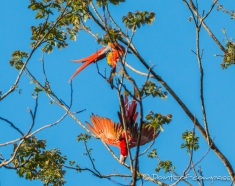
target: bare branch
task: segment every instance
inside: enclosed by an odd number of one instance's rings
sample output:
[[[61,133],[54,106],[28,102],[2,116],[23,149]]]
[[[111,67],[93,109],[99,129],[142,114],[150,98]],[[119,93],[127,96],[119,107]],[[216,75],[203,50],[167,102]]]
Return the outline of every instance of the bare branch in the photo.
[[[212,11],[214,7],[218,1],[219,0],[215,0],[212,5],[210,9],[206,15],[202,18],[203,20],[207,18]]]
[[[193,161],[192,160],[192,164],[193,168],[192,167],[195,177],[196,175],[196,179],[199,185],[199,186],[203,186],[202,185],[199,179],[198,180],[198,175],[195,169]]]
[[[103,175],[95,173],[94,171],[88,168],[80,168],[74,167],[63,165],[63,167],[70,169],[72,169],[78,171],[88,171],[92,173],[94,175],[100,178],[104,178],[117,177],[131,177],[131,175],[123,174],[113,174]]]
[[[139,157],[143,155],[154,145],[155,141],[155,138],[150,145],[141,153],[140,152]]]
[[[92,158],[91,157],[90,151],[88,150],[87,146],[86,141],[84,141],[84,145],[88,156],[92,164],[93,168],[98,174],[100,176],[101,176],[100,172],[97,170],[94,164],[94,162]]]
[[[105,25],[105,23],[97,11],[95,7],[92,2],[91,0],[90,4],[94,12],[102,24]]]
[[[23,136],[24,136],[24,133],[17,127],[11,122],[8,120],[4,118],[0,117],[0,119],[8,123],[8,125],[9,123],[11,127],[12,127],[17,131]]]
[[[31,126],[28,131],[26,135],[27,136],[31,131],[34,126],[35,122],[36,115],[37,111],[38,103],[38,95],[36,95],[36,100],[34,112],[33,114],[30,108],[28,108],[28,109],[30,113],[32,118],[32,122]]]
[[[190,0],[190,5],[188,4],[186,0],[183,0],[183,2],[187,5],[191,12],[191,9],[196,16],[202,25],[208,33],[219,47],[225,54],[226,50],[219,41],[209,28],[204,21],[205,18],[202,18],[199,14],[193,2],[191,1],[193,0]],[[215,5],[212,5],[212,9],[214,6]],[[206,15],[208,16],[210,14]],[[207,12],[209,13],[211,12]]]
[[[115,21],[111,15],[108,8],[108,4],[106,7],[106,10],[110,19],[118,29],[119,30],[121,31],[121,28],[120,27]]]
[[[4,162],[0,163],[0,167],[10,164],[14,159],[17,153],[17,152],[19,149],[21,145],[24,141],[26,139],[22,139],[17,146],[14,151],[14,152],[12,156],[9,160],[4,160],[2,161]]]
[[[39,81],[32,75],[28,69],[26,69],[26,75],[35,83],[41,88],[52,101],[54,103],[63,108],[77,123],[85,130],[94,137],[97,138],[94,134],[90,132],[88,128],[79,121],[70,110],[64,103],[64,102],[55,95],[52,90],[48,91],[45,87],[41,85]]]

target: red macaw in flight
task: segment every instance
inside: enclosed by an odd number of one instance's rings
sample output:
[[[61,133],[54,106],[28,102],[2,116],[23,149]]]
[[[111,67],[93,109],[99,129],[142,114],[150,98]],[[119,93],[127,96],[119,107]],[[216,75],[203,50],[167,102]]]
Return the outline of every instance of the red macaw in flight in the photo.
[[[115,123],[111,120],[107,118],[103,118],[92,114],[91,118],[90,118],[93,125],[92,127],[87,121],[86,123],[92,132],[98,136],[104,142],[111,145],[116,146],[121,149],[120,150],[120,163],[124,163],[127,156],[128,156],[128,152],[126,138],[126,134],[129,142],[129,148],[132,148],[137,146],[138,133],[139,128],[136,123],[135,123],[138,116],[138,114],[136,111],[137,104],[134,100],[131,105],[128,104],[128,100],[126,97],[125,102],[125,114],[127,126],[127,134],[125,133],[121,117],[120,119],[121,123]],[[143,145],[155,139],[159,134],[159,132],[156,132],[154,128],[150,126],[147,126],[147,124],[143,124],[142,129],[141,136],[140,145]],[[118,112],[119,117],[122,116]]]
[[[116,42],[112,43],[107,43],[109,44],[91,55],[85,58],[80,59],[76,60],[70,60],[73,62],[84,62],[84,64],[76,70],[76,71],[72,76],[69,81],[70,83],[74,77],[81,71],[86,67],[92,63],[96,62],[100,60],[101,60],[107,56],[107,63],[114,68],[116,67],[116,64],[119,59],[119,54],[121,58],[123,56],[125,52],[125,48],[123,46]]]

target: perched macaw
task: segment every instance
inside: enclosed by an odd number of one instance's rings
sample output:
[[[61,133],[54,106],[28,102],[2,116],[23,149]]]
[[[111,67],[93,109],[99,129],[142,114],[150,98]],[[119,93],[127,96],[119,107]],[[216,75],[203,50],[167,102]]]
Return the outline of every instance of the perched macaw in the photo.
[[[138,112],[137,114],[136,109],[137,106],[135,101],[133,101],[131,105],[128,104],[128,100],[127,99],[127,103],[125,99],[125,114],[127,126],[127,133],[125,133],[121,118],[120,121],[122,123],[115,123],[111,120],[107,118],[103,118],[92,114],[91,118],[90,118],[93,125],[92,127],[87,121],[86,123],[93,133],[95,134],[106,143],[117,147],[120,148],[120,163],[124,163],[127,156],[128,156],[128,152],[126,138],[126,134],[129,142],[129,148],[132,148],[137,146],[138,136],[138,132],[139,128],[136,123],[135,123],[138,116]],[[141,136],[140,145],[143,145],[155,139],[159,134],[159,132],[156,133],[155,129],[152,127],[148,126],[145,124],[143,124],[142,129]],[[121,116],[119,112],[119,117]]]
[[[84,64],[76,70],[76,71],[72,76],[69,81],[69,82],[81,71],[87,66],[90,64],[98,61],[101,60],[107,56],[107,63],[114,68],[116,67],[116,64],[119,58],[119,54],[121,58],[125,52],[125,48],[121,45],[119,43],[115,42],[116,43],[107,43],[109,44],[91,55],[85,58],[77,60],[70,60],[73,62],[84,62]]]

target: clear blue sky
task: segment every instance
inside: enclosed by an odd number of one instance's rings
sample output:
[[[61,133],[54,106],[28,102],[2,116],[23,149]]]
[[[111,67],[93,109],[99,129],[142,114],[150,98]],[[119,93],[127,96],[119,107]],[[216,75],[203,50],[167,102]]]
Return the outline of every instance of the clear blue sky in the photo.
[[[184,102],[191,111],[203,124],[199,94],[199,70],[196,57],[190,50],[195,50],[195,28],[193,22],[187,22],[191,14],[183,2],[166,0],[164,2],[148,0],[137,1],[131,0],[118,6],[111,6],[110,9],[116,21],[121,24],[121,15],[126,15],[128,11],[143,10],[156,12],[156,19],[152,26],[147,25],[138,30],[133,41],[140,53],[150,65],[156,65],[154,69],[172,88]],[[234,148],[235,115],[234,114],[235,106],[234,65],[227,70],[222,70],[220,66],[222,58],[213,56],[216,54],[222,54],[218,47],[203,28],[201,34],[201,48],[204,48],[203,64],[205,75],[204,89],[205,104],[211,137],[215,139],[215,143],[230,161],[233,166],[235,165]],[[35,13],[28,9],[29,2],[17,0],[1,0],[0,5],[1,18],[0,41],[0,52],[1,56],[0,67],[0,89],[4,94],[14,82],[18,72],[9,65],[12,52],[18,50],[30,52],[29,46],[31,34],[30,26],[39,24],[34,18]],[[97,74],[95,65],[91,65],[76,76],[73,82],[74,94],[72,111],[86,109],[86,111],[76,116],[81,122],[90,121],[89,117],[92,113],[118,121],[117,112],[119,110],[117,92],[111,90],[109,85]],[[193,124],[170,94],[166,100],[148,98],[144,100],[144,114],[150,110],[164,114],[172,113],[173,121],[166,127],[164,132],[158,137],[154,146],[157,150],[159,157],[163,160],[170,159],[176,168],[176,172],[181,175],[189,162],[189,158],[185,150],[181,150],[180,146],[183,141],[180,135],[187,129],[192,130]],[[69,41],[69,46],[61,51],[56,49],[50,54],[45,56],[45,66],[50,84],[54,92],[68,104],[70,96],[70,87],[67,82],[80,64],[70,63],[70,59],[77,59],[85,57],[102,47],[96,43],[95,39],[84,32],[80,32],[76,42]],[[38,139],[47,139],[47,149],[60,148],[63,154],[67,156],[69,160],[74,160],[83,167],[92,167],[87,157],[82,155],[85,151],[82,143],[75,142],[77,135],[85,132],[75,121],[68,116],[65,120],[55,127],[42,131],[36,135]],[[34,108],[35,100],[31,95],[34,85],[29,83],[29,79],[23,74],[18,89],[22,89],[21,95],[16,91],[0,102],[0,116],[9,119],[22,130],[26,132],[31,124],[31,119],[26,107]],[[130,172],[115,161],[100,141],[91,139],[88,144],[93,149],[92,156],[96,159],[95,163],[98,170],[103,174],[116,173],[128,173]],[[35,129],[58,120],[65,112],[55,104],[50,105],[48,97],[40,93]],[[227,14],[214,10],[208,18],[206,22],[218,39],[222,41],[224,36],[220,29],[225,28],[229,37],[234,36],[234,23]],[[101,185],[106,186],[114,184],[108,180],[96,178],[88,172],[78,173],[68,169],[65,178],[68,186],[81,185]],[[210,151],[200,164],[205,177],[214,176],[228,176],[228,172],[214,152]],[[42,185],[41,181],[31,182],[19,177],[14,170],[8,170],[0,168],[0,186]],[[4,122],[0,120],[0,143],[19,138],[18,134]],[[37,50],[27,66],[39,79],[43,80],[41,62],[37,59],[41,58],[41,52]],[[141,158],[140,168],[141,172],[153,175],[158,161],[144,157]],[[200,138],[200,148],[194,155],[195,162],[202,157],[208,148],[197,129],[197,134]],[[131,53],[127,58],[127,62],[137,69],[146,72],[143,66]],[[13,146],[12,145],[5,147],[1,147],[0,152],[6,157],[10,156]],[[230,10],[235,8],[233,3],[228,0],[224,0],[223,5]],[[208,10],[212,1],[205,2],[201,0],[198,2],[204,4],[200,9]],[[214,181],[213,186],[230,185],[231,182]],[[129,71],[136,78],[140,86],[146,79],[138,76]],[[104,60],[99,62],[100,69],[109,68]],[[89,19],[86,24],[90,24],[92,29],[100,31]],[[119,149],[113,147],[114,152],[119,156]],[[164,176],[164,172],[158,173],[158,175]],[[144,185],[153,185],[150,181]],[[123,179],[116,179],[124,183]],[[211,184],[207,180],[206,185]],[[185,185],[183,182],[178,185]],[[146,146],[140,149],[144,150]]]

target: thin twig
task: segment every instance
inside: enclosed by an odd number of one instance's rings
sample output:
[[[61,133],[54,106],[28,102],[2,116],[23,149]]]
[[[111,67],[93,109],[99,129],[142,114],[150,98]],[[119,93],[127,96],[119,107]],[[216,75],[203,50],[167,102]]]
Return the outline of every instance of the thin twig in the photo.
[[[195,169],[195,166],[192,160],[192,165],[193,167],[192,168],[197,181],[199,185],[200,186],[202,186],[200,180],[198,179],[198,175]]]
[[[154,145],[155,141],[155,138],[150,145],[141,153],[140,152],[139,157],[143,155]]]
[[[78,171],[88,171],[90,172],[94,175],[100,178],[104,178],[117,177],[131,177],[131,175],[123,174],[112,174],[104,175],[98,174],[92,170],[88,168],[81,168],[69,166],[63,165],[63,167],[70,169],[72,169]]]
[[[92,158],[91,157],[90,151],[88,150],[87,145],[86,143],[88,142],[84,141],[84,145],[88,156],[92,164],[93,169],[98,173],[98,175],[102,176],[101,175],[100,172],[97,170],[94,164],[94,162]]]
[[[183,2],[187,5],[190,10],[192,10],[202,25],[208,33],[219,47],[225,54],[226,50],[219,41],[209,28],[204,21],[204,18],[201,17],[198,12],[193,2],[191,1],[193,0],[188,0],[190,1],[190,5],[188,4],[186,0],[183,0]],[[214,7],[212,4],[212,8]],[[207,17],[209,15],[208,13]]]
[[[96,138],[96,136],[94,134],[90,132],[88,128],[79,121],[70,110],[53,92],[52,90],[48,91],[45,87],[41,85],[39,81],[31,74],[29,70],[27,70],[27,76],[42,89],[51,100],[54,103],[58,105],[64,109],[80,126],[90,134],[94,137]]]
[[[209,16],[217,2],[219,1],[217,0],[215,0],[212,5],[210,9],[204,17],[202,17],[203,21],[205,19]]]
[[[31,115],[32,119],[32,123],[26,135],[27,136],[31,131],[35,124],[35,120],[37,111],[38,103],[38,95],[36,95],[36,97],[35,101],[36,99],[35,103],[36,101],[35,106],[34,112],[33,114],[30,108],[28,108],[28,109]]]
[[[106,7],[106,10],[110,19],[118,29],[119,30],[121,31],[121,28],[120,27],[115,21],[111,15],[108,8],[108,4]]]
[[[209,146],[210,146],[210,138],[208,126],[206,114],[205,104],[204,103],[204,88],[203,90],[204,86],[203,84],[204,82],[204,71],[202,65],[200,51],[200,29],[197,24],[196,27],[196,54],[198,62],[200,73],[200,96],[202,111],[203,116],[204,126],[206,133],[206,137],[207,137],[206,139]]]
[[[96,9],[91,0],[90,4],[94,12],[102,24],[105,25],[105,22],[104,22],[99,14]]]
[[[24,136],[24,133],[17,127],[11,122],[8,120],[4,118],[0,117],[0,119],[10,124],[11,128],[12,127],[17,131],[23,136]]]

